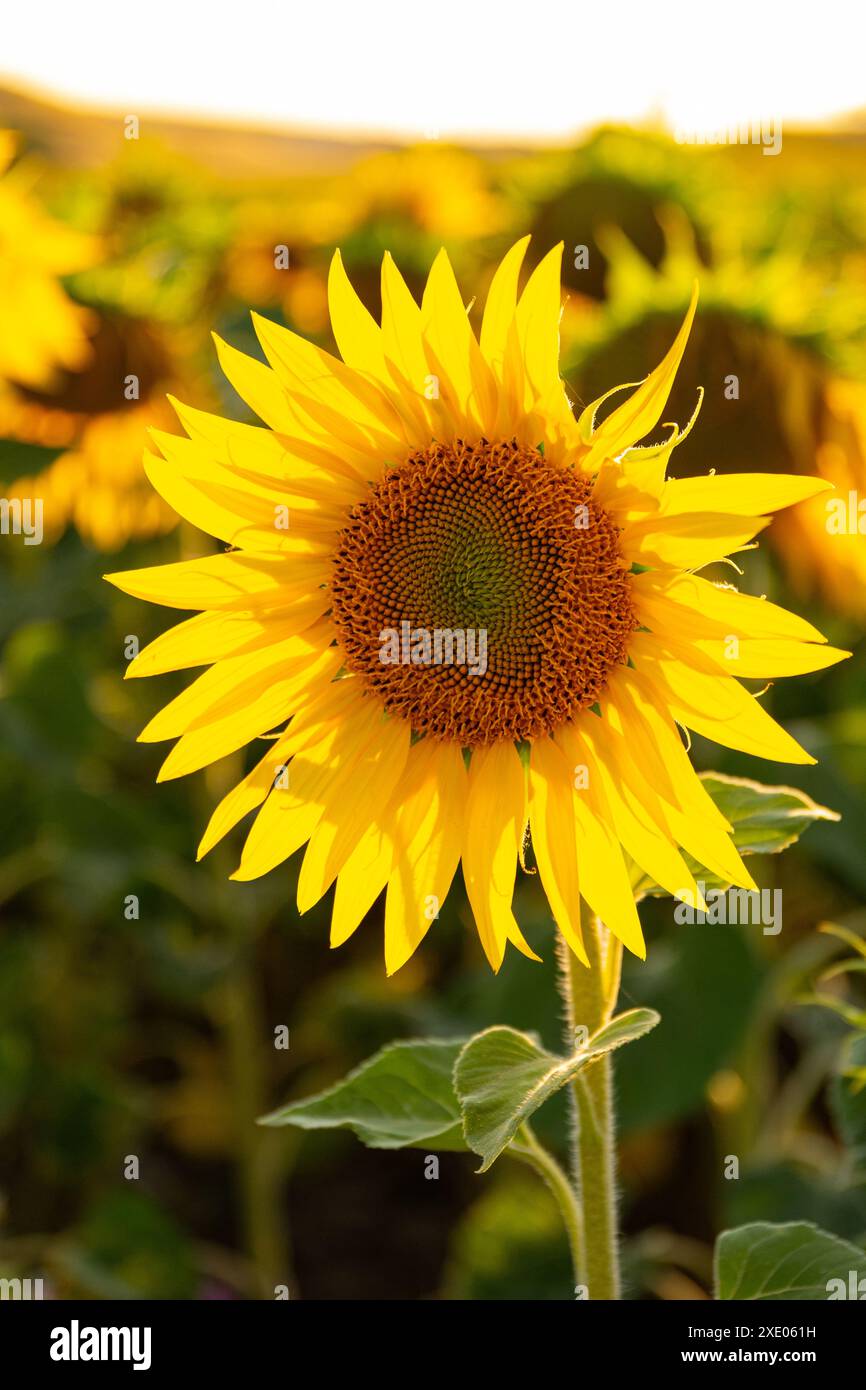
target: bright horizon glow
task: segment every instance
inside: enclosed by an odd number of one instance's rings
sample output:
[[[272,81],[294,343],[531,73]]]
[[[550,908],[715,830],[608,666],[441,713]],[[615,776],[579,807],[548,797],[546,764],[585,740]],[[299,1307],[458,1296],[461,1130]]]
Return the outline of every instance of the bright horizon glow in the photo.
[[[866,85],[862,73],[866,15],[850,0],[827,0],[816,10],[786,5],[756,6],[753,0],[732,0],[712,12],[681,0],[642,5],[615,0],[590,14],[564,0],[538,0],[518,13],[516,7],[459,0],[377,0],[298,7],[289,0],[253,0],[218,10],[200,0],[152,0],[137,12],[106,0],[84,0],[62,7],[26,5],[7,15],[0,66],[0,82],[33,87],[58,98],[131,114],[154,113],[404,137],[565,138],[600,122],[661,123],[672,129],[706,134],[742,121],[822,122],[866,106]]]

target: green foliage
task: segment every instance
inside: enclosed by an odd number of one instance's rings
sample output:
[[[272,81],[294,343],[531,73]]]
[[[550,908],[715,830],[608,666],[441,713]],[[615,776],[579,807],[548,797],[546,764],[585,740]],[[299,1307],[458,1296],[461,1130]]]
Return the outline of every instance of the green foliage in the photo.
[[[351,1128],[367,1147],[392,1149],[413,1146],[448,1150],[464,1148],[460,1113],[451,1079],[454,1065],[464,1041],[415,1040],[390,1044],[349,1074],[348,1078],[321,1094],[288,1105],[263,1118],[262,1123],[271,1126],[291,1125],[304,1129]]]
[[[718,808],[731,825],[733,841],[742,855],[780,853],[796,842],[809,826],[818,821],[838,821],[838,814],[818,804],[802,791],[785,786],[767,786],[745,778],[729,776],[714,772],[702,774],[701,780]],[[685,853],[685,859],[693,875],[710,889],[722,889],[730,886]],[[665,892],[636,866],[631,878],[637,896],[666,896]]]
[[[348,1127],[370,1148],[422,1147],[444,1150],[470,1150],[482,1156],[482,1173],[506,1150],[520,1128],[544,1103],[600,1057],[649,1032],[660,1020],[651,1009],[633,1009],[615,1018],[594,1033],[572,1056],[563,1058],[546,1051],[534,1037],[504,1026],[490,1028],[468,1040],[409,1040],[387,1045],[326,1092],[286,1105],[264,1117],[260,1123],[273,1127],[290,1126],[308,1130]]]
[[[704,773],[701,779],[716,805],[732,826],[734,840],[741,853],[779,853],[794,844],[809,826],[819,820],[838,821],[838,814],[816,803],[801,790],[782,786],[766,786],[748,779],[726,776],[716,773]]]
[[[856,1280],[866,1277],[866,1255],[863,1250],[806,1222],[798,1222],[781,1225],[759,1222],[722,1233],[717,1243],[715,1262],[716,1297],[723,1300],[811,1300],[828,1298],[835,1286],[832,1281],[842,1281],[847,1288],[852,1271]]]
[[[463,1114],[466,1144],[483,1159],[480,1172],[486,1171],[508,1146],[521,1126],[555,1093],[572,1081],[583,1069],[602,1056],[650,1031],[659,1021],[659,1016],[651,1009],[635,1009],[621,1015],[597,1031],[571,1056],[563,1059],[544,1050],[533,1037],[506,1027],[494,1027],[468,1041],[455,1064],[454,1081]]]

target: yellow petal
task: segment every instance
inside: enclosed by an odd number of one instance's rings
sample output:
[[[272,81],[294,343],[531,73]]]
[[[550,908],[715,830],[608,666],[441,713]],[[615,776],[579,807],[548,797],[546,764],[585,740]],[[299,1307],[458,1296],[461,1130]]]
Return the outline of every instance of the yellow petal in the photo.
[[[383,718],[382,706],[371,698],[369,712],[358,722],[352,733],[352,748],[323,798],[323,814],[312,835],[306,852],[298,882],[297,899],[300,913],[309,910],[327,890],[364,833],[370,818],[370,808],[386,804],[400,778],[409,749],[410,727],[404,720]]]
[[[302,600],[278,614],[267,614],[207,612],[199,614],[168,630],[145,647],[129,665],[125,673],[126,678],[140,678],[212,663],[228,657],[245,655],[300,633],[313,624],[330,601],[323,591],[320,596]]]
[[[302,453],[293,452],[289,438],[260,426],[243,424],[185,406],[169,394],[169,400],[190,440],[199,446],[206,458],[231,469],[236,479],[248,479],[255,483],[269,482],[298,495],[318,498],[333,506],[352,504],[364,498],[366,490],[362,477],[348,462],[319,449],[310,458],[310,441],[297,441]]]
[[[277,743],[283,772],[249,834],[240,866],[233,877],[240,879],[255,878],[284,860],[308,839],[322,815],[325,793],[352,750],[352,735],[369,708],[353,679],[342,679],[321,690],[294,718]],[[216,811],[203,842],[200,855],[241,817],[230,795]]]
[[[386,252],[382,262],[381,277],[383,346],[386,359],[397,370],[398,384],[405,384],[416,400],[422,401],[429,370],[422,345],[421,314],[390,254]]]
[[[474,426],[489,435],[495,429],[498,401],[496,385],[492,372],[477,343],[447,254],[443,249],[436,257],[426,284],[421,310],[422,332],[425,352],[432,372],[438,377],[440,402],[450,407],[452,419],[448,425],[464,435],[475,432]]]
[[[780,640],[753,639],[734,633],[711,637],[704,637],[681,640],[667,631],[659,636],[661,647],[687,664],[706,672],[744,679],[765,679],[800,675],[825,669],[849,657],[850,653],[827,645]]]
[[[616,833],[627,853],[654,881],[674,896],[681,896],[684,891],[691,895],[690,900],[703,909],[703,903],[691,873],[663,823],[652,817],[639,797],[634,795],[629,785],[625,761],[620,756],[622,740],[603,719],[585,715],[576,726],[586,748],[589,777],[598,777],[604,793]]]
[[[760,515],[777,511],[796,504],[832,489],[832,484],[814,477],[765,473],[714,475],[685,479],[668,480],[662,498],[662,511],[667,515],[701,511],[745,515]]]
[[[163,434],[160,445],[166,455],[164,459],[150,453],[144,455],[145,473],[154,487],[170,506],[193,525],[228,544],[264,553],[274,551],[287,555],[328,556],[347,515],[347,510],[328,510],[321,506],[311,514],[299,508],[297,498],[255,487],[249,480],[240,481],[216,464],[191,466],[188,458],[180,466],[180,456],[184,446],[195,449],[190,441]]]
[[[212,814],[198,848],[197,859],[201,859],[248,813],[262,804],[286,765],[289,734],[287,730],[282,736],[269,744],[266,753],[244,778],[224,796]],[[322,740],[327,735],[323,731]]]
[[[338,669],[340,658],[336,649],[329,646],[329,629],[324,626],[306,633],[293,635],[260,651],[226,658],[215,663],[154,716],[139,736],[139,742],[156,742],[179,736],[191,728],[197,728],[240,710],[248,709],[254,700],[267,702],[281,685],[289,689],[317,662],[322,669]],[[259,731],[275,726],[279,718],[277,714],[270,725],[264,724]]]
[[[633,660],[660,702],[666,702],[673,716],[687,727],[725,746],[771,760],[809,764],[815,761],[766,711],[752,695],[730,677],[709,675],[672,658],[648,657],[638,650],[639,636],[632,643]]]
[[[511,940],[526,954],[537,959],[523,939],[511,909],[517,861],[524,825],[525,781],[523,767],[512,743],[502,742],[473,752],[469,772],[469,784],[463,854],[463,870],[466,889],[483,948],[493,969],[499,971],[507,942]]]
[[[499,394],[499,409],[497,420],[496,434],[501,438],[515,437],[519,443],[533,447],[539,442],[539,436],[534,423],[529,415],[527,402],[532,393],[526,379],[522,351],[516,322],[514,318],[508,330],[502,369],[502,384]]]
[[[547,737],[533,740],[530,758],[530,820],[533,848],[543,887],[558,927],[572,950],[586,966],[590,964],[582,939],[578,866],[573,807],[573,783],[569,767],[561,750]]]
[[[665,489],[665,475],[672,451],[681,445],[691,432],[697,420],[703,402],[704,392],[700,386],[696,405],[691,417],[683,429],[676,424],[665,425],[671,432],[667,439],[656,445],[637,445],[625,451],[619,461],[623,473],[637,486],[660,501]]]
[[[200,610],[244,610],[263,605],[276,607],[289,604],[308,596],[331,577],[331,562],[304,555],[295,563],[282,556],[265,556],[239,553],[214,555],[186,561],[105,575],[105,579],[132,596],[173,608]]]
[[[329,310],[334,337],[344,362],[359,371],[371,373],[384,384],[389,380],[384,354],[381,329],[355,292],[343,265],[340,251],[336,249],[330,265],[328,284]]]
[[[703,513],[690,513],[667,518],[660,516],[637,521],[626,528],[620,539],[620,553],[628,563],[668,565],[684,568],[699,568],[715,562],[743,548],[768,524],[767,519]]]
[[[253,312],[252,317],[257,336],[268,360],[287,391],[294,397],[304,399],[305,408],[326,424],[331,419],[353,422],[385,451],[403,436],[400,418],[389,399],[376,384],[319,347],[288,329]],[[319,405],[327,409],[327,414],[317,409]]]
[[[575,788],[572,801],[577,839],[578,866],[582,895],[608,928],[631,950],[641,958],[645,958],[645,945],[631,886],[619,843],[599,779],[587,768],[584,749],[573,726],[564,726],[556,732],[555,739],[569,763]]]
[[[331,920],[330,943],[332,949],[341,945],[352,935],[386,886],[393,862],[393,842],[389,833],[376,821],[369,823],[338,874]]]
[[[296,756],[289,766],[288,788],[273,789],[255,819],[244,846],[239,867],[230,877],[236,881],[248,881],[261,876],[286,860],[310,838],[323,812],[322,791],[335,776],[335,767],[339,765],[339,747],[340,727],[334,726],[325,737]]]
[[[510,249],[498,266],[488,292],[481,328],[481,349],[489,364],[501,374],[502,367],[506,352],[509,331],[514,321],[517,302],[517,293],[520,270],[530,238],[526,235]]]
[[[273,430],[291,433],[296,418],[289,406],[285,392],[274,372],[268,367],[234,348],[213,334],[221,369],[240,397]]]
[[[698,289],[696,284],[684,321],[671,347],[663,360],[650,374],[629,399],[610,414],[593,434],[590,453],[582,464],[590,471],[599,465],[603,457],[615,458],[626,449],[647,435],[657,425],[666,403],[687,342],[697,305]]]
[[[555,413],[560,424],[564,421],[570,426],[576,443],[579,437],[577,427],[566,399],[559,372],[561,301],[561,266],[563,245],[560,241],[537,265],[527,281],[516,310],[516,321],[527,376],[537,394]]]
[[[421,326],[424,343],[431,350],[434,360],[430,363],[446,376],[439,384],[440,394],[448,385],[452,388],[460,410],[465,414],[473,387],[470,365],[470,340],[474,337],[447,253],[442,248],[435,258],[426,283],[421,306]]]
[[[385,964],[389,975],[401,968],[417,948],[444,903],[459,862],[463,841],[467,775],[459,748],[425,739],[413,748],[416,785],[397,815],[394,834],[395,856],[386,898],[385,921]]]
[[[664,703],[659,704],[651,687],[637,670],[619,666],[612,675],[607,690],[599,702],[603,717],[626,739],[636,765],[646,770],[647,780],[669,805],[682,808],[699,819],[708,821],[723,832],[729,832],[731,827],[696,776],[674,720]]]
[[[646,626],[663,632],[672,628],[683,637],[694,638],[731,633],[747,635],[752,639],[788,640],[822,643],[826,641],[820,631],[797,615],[762,598],[742,593],[728,585],[715,584],[695,574],[661,575],[649,571],[632,577],[632,592],[639,615]]]
[[[621,706],[607,709],[605,713],[617,718],[617,733],[613,728],[613,717],[608,725],[610,736],[616,740],[616,763],[620,770],[620,786],[634,808],[635,801],[644,808],[647,816],[698,862],[724,881],[750,889],[756,886],[727,833],[726,824],[691,765],[672,721],[657,710],[649,714],[649,730],[654,743],[669,766],[675,770],[675,801],[660,793],[651,768],[640,761],[634,736],[637,719],[624,714]],[[695,894],[696,905],[700,905],[700,895]]]

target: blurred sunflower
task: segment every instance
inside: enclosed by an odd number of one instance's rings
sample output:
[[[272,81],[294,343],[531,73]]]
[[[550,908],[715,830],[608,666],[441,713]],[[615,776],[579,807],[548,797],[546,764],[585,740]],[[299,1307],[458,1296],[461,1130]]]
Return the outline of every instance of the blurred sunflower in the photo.
[[[223,271],[228,292],[239,305],[279,306],[286,318],[307,334],[318,335],[326,330],[328,322],[326,280],[317,265],[319,227],[315,204],[321,188],[307,180],[281,187],[280,195],[249,197],[240,201],[235,211],[235,231],[226,250]]]
[[[190,164],[146,140],[122,142],[122,152],[111,165],[92,175],[80,175],[60,188],[84,222],[100,229],[102,253],[75,277],[75,292],[86,305],[91,334],[87,360],[43,383],[27,382],[0,397],[0,437],[28,447],[16,452],[27,471],[7,488],[8,496],[42,498],[46,540],[56,540],[71,525],[96,550],[114,551],[131,541],[160,535],[177,525],[176,515],[150,488],[141,464],[149,427],[168,427],[173,418],[165,393],[200,387],[194,367],[208,349],[207,325],[216,311],[221,257],[229,232],[227,192]]]
[[[816,473],[833,486],[866,497],[866,398],[859,384],[866,372],[866,276],[862,262],[852,258],[842,276],[816,258],[804,258],[800,223],[767,252],[747,245],[729,225],[711,239],[708,265],[695,241],[694,230],[678,208],[670,207],[658,213],[665,236],[665,252],[656,266],[615,226],[597,233],[607,255],[606,305],[580,319],[565,373],[593,386],[606,380],[613,363],[635,369],[682,313],[696,275],[701,277],[703,311],[691,369],[677,385],[680,400],[700,382],[715,383],[705,402],[707,438],[700,451],[678,460],[682,473],[711,468],[730,474],[733,460],[742,457],[759,459],[762,470]],[[866,610],[866,537],[855,530],[840,535],[827,528],[826,499],[817,499],[773,529],[773,544],[782,561],[788,581],[800,594],[819,592],[838,610],[861,616]]]
[[[669,891],[702,899],[679,847],[727,881],[754,886],[679,737],[678,723],[732,748],[774,760],[813,761],[737,679],[815,671],[842,658],[809,624],[771,604],[701,578],[696,571],[751,543],[771,512],[811,497],[825,485],[807,478],[748,474],[666,482],[668,455],[687,433],[674,426],[660,446],[634,447],[658,423],[687,340],[696,301],[661,364],[599,424],[597,400],[575,420],[558,374],[561,245],[545,257],[516,296],[527,237],[508,253],[494,275],[477,341],[445,251],[435,258],[419,308],[389,256],[382,262],[382,327],[364,309],[335,255],[329,285],[332,323],[342,362],[273,322],[254,320],[269,367],[219,342],[222,370],[268,428],[243,425],[176,405],[188,438],[159,434],[145,466],[156,489],[185,517],[234,548],[228,553],[108,577],[129,594],[198,614],[156,639],[129,667],[132,677],[209,664],[209,668],[146,726],[144,741],[178,738],[159,778],[183,776],[277,729],[266,755],[219,804],[203,837],[200,856],[257,807],[235,879],[255,879],[307,844],[298,882],[298,908],[305,912],[336,882],[331,944],[344,942],[385,888],[385,959],[389,974],[409,959],[438,913],[460,863],[486,957],[498,969],[509,941],[532,957],[511,909],[517,863],[531,847],[555,920],[581,960],[580,896],[637,955],[645,952],[625,855]],[[455,633],[484,642],[484,667],[444,654]]]
[[[181,379],[177,353],[169,348],[166,335],[151,325],[105,310],[96,315],[90,361],[85,370],[64,376],[52,393],[21,389],[0,401],[0,437],[61,451],[34,474],[18,478],[7,489],[8,497],[40,497],[43,503],[46,540],[56,540],[71,524],[95,549],[110,552],[131,541],[165,533],[177,525],[177,515],[149,486],[141,461],[149,426],[166,426],[172,417],[164,395]]]
[[[97,241],[52,219],[34,201],[31,190],[33,175],[24,164],[13,165],[17,139],[12,132],[0,130],[0,387],[10,381],[38,388],[50,387],[59,369],[79,370],[89,357],[88,334],[92,316],[69,299],[59,279],[91,265],[97,254]]]
[[[370,308],[378,307],[379,265],[386,248],[398,257],[411,290],[421,291],[429,262],[442,242],[472,245],[497,233],[505,224],[507,213],[504,201],[494,193],[482,160],[465,150],[431,143],[372,154],[353,163],[350,176],[297,180],[278,196],[247,199],[237,212],[237,231],[226,258],[228,285],[241,304],[279,304],[288,320],[305,333],[318,337],[328,330],[327,264],[322,248],[340,242],[362,300]]]
[[[462,240],[492,234],[505,216],[503,204],[490,189],[484,167],[478,158],[465,150],[431,143],[375,155],[359,162],[352,173],[353,210],[350,218],[356,227],[380,225],[398,221],[435,240]]]
[[[866,616],[866,472],[866,388],[862,383],[833,377],[824,383],[816,415],[818,436],[815,447],[814,465],[818,475],[835,486],[834,511],[837,517],[842,503],[844,524],[837,526],[824,498],[816,498],[784,517],[775,541],[789,562],[790,582],[802,595],[817,587],[827,602],[838,611],[862,619]],[[794,563],[798,556],[807,560],[805,564]]]
[[[706,169],[705,152],[676,145],[664,136],[619,129],[602,129],[577,149],[521,159],[510,175],[512,201],[530,217],[533,237],[544,244],[568,236],[568,247],[563,266],[563,285],[571,292],[571,304],[604,299],[609,262],[603,236],[608,226],[616,224],[652,266],[658,267],[665,255],[664,212],[673,204],[689,222],[701,252],[707,251],[703,206],[714,181]]]

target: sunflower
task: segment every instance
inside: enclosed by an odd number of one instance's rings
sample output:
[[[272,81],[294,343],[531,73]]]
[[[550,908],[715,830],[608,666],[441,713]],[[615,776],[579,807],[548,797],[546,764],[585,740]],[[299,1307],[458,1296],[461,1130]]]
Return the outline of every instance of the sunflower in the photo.
[[[43,501],[46,539],[54,542],[72,525],[90,546],[107,553],[128,543],[169,532],[177,523],[176,513],[151,489],[142,467],[142,451],[149,427],[168,427],[174,419],[165,391],[191,379],[188,362],[195,344],[187,339],[188,353],[169,347],[168,335],[156,325],[105,309],[95,314],[90,360],[85,370],[61,377],[52,393],[19,389],[0,400],[0,437],[62,450],[36,474],[17,478],[6,490],[10,498],[40,497]],[[140,398],[127,400],[118,386],[133,377],[139,384]]]
[[[842,657],[805,620],[696,572],[751,544],[773,510],[801,502],[827,485],[803,477],[744,475],[665,481],[669,453],[688,433],[672,425],[663,444],[635,447],[658,423],[686,343],[696,300],[661,364],[600,422],[597,400],[575,419],[558,371],[561,245],[545,256],[517,295],[527,237],[509,251],[494,275],[477,339],[446,254],[435,257],[419,308],[389,255],[383,261],[381,328],[360,303],[336,253],[329,281],[331,319],[342,361],[271,321],[254,321],[268,366],[217,342],[222,370],[267,428],[229,421],[176,404],[187,438],[158,433],[146,472],[170,506],[230,547],[228,552],[108,577],[128,594],[197,614],[156,639],[130,664],[130,676],[209,666],[145,727],[143,741],[178,740],[159,773],[161,781],[193,772],[267,734],[267,751],[212,814],[198,857],[258,807],[234,879],[254,880],[307,844],[298,880],[298,909],[308,911],[335,882],[331,945],[346,941],[384,889],[385,965],[393,973],[412,955],[437,915],[460,865],[483,950],[498,970],[508,941],[536,960],[511,911],[517,865],[531,849],[554,919],[581,960],[580,897],[636,955],[646,952],[628,873],[631,859],[671,893],[701,895],[680,850],[727,881],[754,889],[721,815],[691,766],[678,726],[760,757],[802,763],[814,761],[737,679],[798,674],[830,665]]]
[[[572,313],[571,352],[564,372],[600,389],[612,362],[642,361],[648,344],[681,316],[696,275],[701,277],[703,310],[700,341],[692,344],[691,380],[736,381],[738,407],[724,390],[715,390],[702,420],[707,436],[702,459],[681,466],[728,473],[737,454],[760,458],[763,470],[800,471],[826,479],[843,496],[866,489],[866,396],[862,384],[866,370],[866,270],[846,266],[845,293],[828,294],[829,268],[818,256],[803,259],[802,228],[797,226],[796,242],[780,228],[775,247],[767,253],[730,234],[710,238],[711,265],[703,265],[694,232],[677,207],[659,215],[667,241],[664,256],[656,267],[616,227],[599,234],[608,258],[607,301],[603,311]],[[821,497],[785,516],[772,533],[772,543],[793,593],[824,599],[836,611],[859,619],[866,609],[866,543],[856,527],[840,534],[828,522],[827,498]]]
[[[35,202],[30,191],[32,176],[25,166],[12,167],[17,142],[13,133],[0,129],[0,383],[11,381],[33,387],[49,387],[59,369],[78,370],[88,361],[90,315],[68,298],[58,278],[92,265],[97,253],[97,241],[51,219]]]
[[[423,288],[427,267],[438,246],[445,240],[466,248],[504,227],[505,203],[493,193],[485,167],[479,157],[453,147],[426,144],[377,153],[352,163],[350,179],[342,169],[338,176],[281,180],[280,192],[245,200],[237,207],[235,232],[226,256],[225,273],[231,295],[245,305],[280,305],[288,322],[313,338],[328,333],[328,308],[326,247],[340,241],[363,302],[374,303],[379,292],[379,266],[384,246],[396,252],[410,288]],[[290,251],[290,263],[282,269],[274,254],[281,245]]]
[[[815,467],[818,475],[828,480],[836,490],[833,499],[819,498],[786,514],[776,540],[790,564],[791,581],[800,592],[808,594],[810,589],[819,588],[822,597],[836,611],[862,621],[866,615],[866,529],[861,500],[866,492],[866,387],[859,381],[831,378],[824,382],[817,415],[820,434],[815,450]]]
[[[141,468],[141,451],[149,426],[168,423],[164,398],[131,405],[127,409],[75,418],[75,434],[70,446],[36,474],[19,477],[5,489],[10,498],[40,497],[43,503],[46,541],[55,542],[72,525],[92,548],[107,553],[119,550],[130,541],[146,539],[169,532],[178,524],[176,515],[149,486]],[[38,408],[33,433],[49,438],[55,426],[59,435],[68,417],[66,412]],[[10,402],[7,411],[0,405],[0,422],[31,418],[18,402]]]

